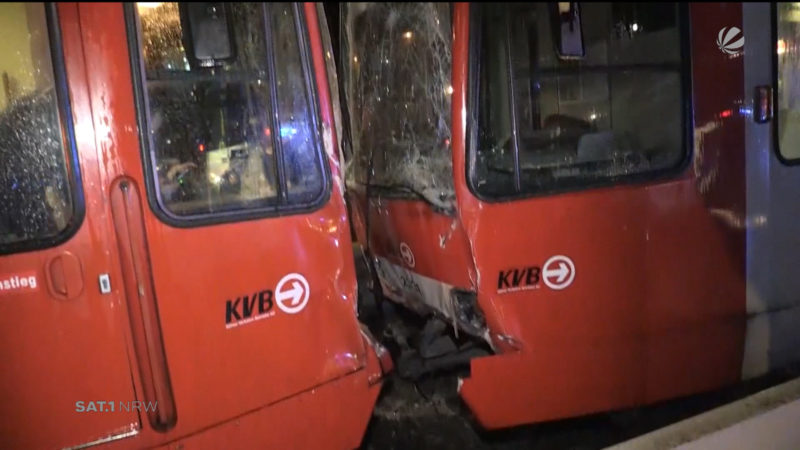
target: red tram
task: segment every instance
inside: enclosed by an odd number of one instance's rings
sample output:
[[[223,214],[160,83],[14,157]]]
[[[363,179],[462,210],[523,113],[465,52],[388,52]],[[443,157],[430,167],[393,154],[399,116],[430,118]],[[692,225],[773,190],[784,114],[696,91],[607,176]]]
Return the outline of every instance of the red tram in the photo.
[[[470,373],[459,384],[460,394],[483,427],[496,428],[634,406],[718,388],[800,359],[800,220],[799,136],[800,4],[777,5],[638,3],[346,4],[341,11],[342,78],[352,150],[348,152],[347,184],[357,233],[374,266],[382,295],[424,314],[432,314],[489,347],[488,355],[469,358]]]
[[[357,321],[355,274],[336,143],[334,109],[329,87],[336,85],[327,25],[315,4],[140,3],[131,5],[62,3],[57,5],[3,3],[0,7],[0,266],[0,339],[4,364],[0,374],[0,446],[11,448],[82,448],[103,444],[108,448],[358,447],[390,360]]]

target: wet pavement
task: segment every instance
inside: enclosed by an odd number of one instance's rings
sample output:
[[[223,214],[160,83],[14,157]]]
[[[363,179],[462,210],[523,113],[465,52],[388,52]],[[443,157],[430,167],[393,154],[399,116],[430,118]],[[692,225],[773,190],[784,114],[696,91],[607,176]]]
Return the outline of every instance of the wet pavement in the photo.
[[[756,379],[722,390],[661,403],[651,406],[610,413],[606,413],[497,431],[487,432],[472,422],[468,411],[455,391],[457,380],[456,374],[430,376],[414,383],[395,374],[387,379],[362,445],[364,449],[504,449],[520,448],[533,449],[597,449],[618,443],[731,402],[772,386],[800,376],[800,366],[789,369]]]

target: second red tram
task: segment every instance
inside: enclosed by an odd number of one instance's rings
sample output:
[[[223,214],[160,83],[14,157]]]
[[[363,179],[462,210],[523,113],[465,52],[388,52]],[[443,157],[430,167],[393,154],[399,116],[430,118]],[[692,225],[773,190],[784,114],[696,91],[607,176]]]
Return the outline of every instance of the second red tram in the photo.
[[[800,5],[614,3],[458,4],[355,4],[342,7],[342,75],[352,145],[347,180],[358,236],[371,257],[383,295],[425,314],[432,313],[488,346],[491,354],[469,360],[470,373],[460,381],[460,394],[483,427],[497,428],[635,406],[722,387],[799,359],[800,279],[800,215],[797,129]]]

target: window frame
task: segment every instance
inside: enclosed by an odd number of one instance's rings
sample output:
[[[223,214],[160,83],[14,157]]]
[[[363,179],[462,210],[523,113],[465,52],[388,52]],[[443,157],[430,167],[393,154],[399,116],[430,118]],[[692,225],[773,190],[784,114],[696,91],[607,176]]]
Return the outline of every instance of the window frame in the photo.
[[[465,148],[465,172],[468,189],[478,199],[487,203],[499,203],[554,195],[572,192],[580,192],[609,187],[639,185],[666,181],[678,177],[688,169],[693,156],[693,130],[694,126],[693,105],[691,46],[691,27],[688,4],[678,3],[678,29],[680,41],[680,66],[682,129],[683,136],[682,157],[675,165],[669,167],[624,175],[608,176],[568,183],[556,182],[545,188],[524,190],[524,186],[514,186],[514,180],[519,178],[519,159],[515,149],[512,183],[513,192],[506,194],[492,194],[481,190],[477,185],[476,167],[479,123],[479,111],[480,45],[481,41],[480,30],[481,21],[480,4],[471,4],[469,10],[468,54],[467,107],[466,141]]]
[[[124,3],[124,10],[135,107],[140,145],[140,155],[143,165],[148,203],[152,212],[165,224],[178,228],[190,228],[229,223],[234,223],[290,215],[306,214],[319,210],[330,201],[332,182],[327,152],[324,147],[323,130],[321,121],[319,100],[311,56],[311,44],[308,39],[307,20],[304,9],[292,1],[295,31],[297,37],[309,114],[312,145],[311,151],[315,153],[314,161],[319,164],[322,190],[311,202],[290,202],[286,188],[283,149],[279,133],[272,133],[276,169],[277,195],[276,204],[257,208],[248,208],[188,215],[184,216],[173,213],[167,209],[156,189],[157,178],[152,154],[153,144],[150,138],[149,117],[150,113],[145,92],[144,65],[140,45],[140,30],[135,3]],[[265,17],[265,55],[267,66],[267,88],[270,92],[270,105],[266,111],[271,121],[277,120],[278,100],[277,73],[275,69],[275,51],[271,10],[272,6],[267,2],[261,2]]]
[[[63,51],[63,41],[56,3],[44,2],[45,17],[51,61],[53,66],[53,75],[57,112],[60,121],[59,126],[62,138],[61,146],[64,156],[65,180],[69,187],[69,192],[71,196],[72,214],[66,227],[53,236],[28,239],[0,245],[0,256],[42,250],[56,247],[70,240],[82,226],[85,216],[85,201],[79,157],[75,136],[74,124],[66,70],[66,63]]]
[[[778,2],[770,2],[771,15],[770,19],[771,31],[771,37],[770,41],[771,45],[770,51],[772,55],[772,81],[773,85],[772,96],[773,112],[772,123],[773,149],[777,159],[782,164],[786,166],[796,166],[800,165],[800,157],[794,158],[787,158],[781,153],[779,128],[780,114],[779,91],[778,86],[780,74],[779,71],[779,57],[777,53],[778,31]]]

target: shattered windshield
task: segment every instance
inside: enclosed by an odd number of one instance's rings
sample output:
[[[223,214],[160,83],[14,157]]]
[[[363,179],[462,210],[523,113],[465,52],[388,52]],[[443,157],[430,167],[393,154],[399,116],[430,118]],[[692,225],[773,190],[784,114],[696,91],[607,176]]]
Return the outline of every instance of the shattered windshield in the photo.
[[[347,168],[348,182],[364,185],[368,182],[385,194],[411,198],[421,198],[440,208],[451,209],[454,202],[452,163],[450,144],[451,58],[451,30],[449,5],[432,3],[372,3],[368,4],[348,4],[343,13],[345,69],[343,76],[352,129],[353,158]]]

